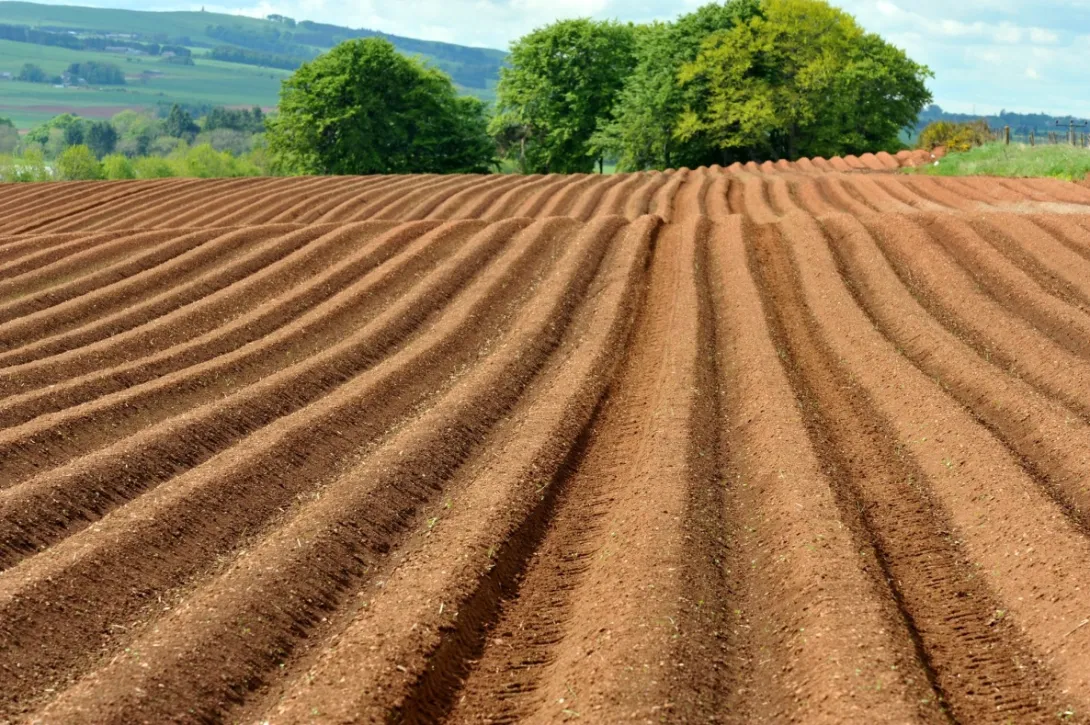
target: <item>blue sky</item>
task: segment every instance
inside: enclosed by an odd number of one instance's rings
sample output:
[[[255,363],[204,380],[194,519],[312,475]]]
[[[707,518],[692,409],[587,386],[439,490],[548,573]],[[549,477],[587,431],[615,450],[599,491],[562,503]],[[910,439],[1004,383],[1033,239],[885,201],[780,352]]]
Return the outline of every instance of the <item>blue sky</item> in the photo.
[[[1004,109],[1090,116],[1090,17],[1090,0],[876,0],[833,0],[835,4],[854,14],[863,26],[908,51],[911,57],[930,66],[937,76],[930,85],[937,103],[952,111],[989,113]],[[209,0],[206,9],[257,16],[276,12],[293,17],[375,29],[406,36],[500,48],[527,31],[559,18],[585,16],[636,21],[670,18],[703,3],[699,0],[302,0]],[[184,0],[66,0],[70,3],[151,9],[199,9],[203,3]]]

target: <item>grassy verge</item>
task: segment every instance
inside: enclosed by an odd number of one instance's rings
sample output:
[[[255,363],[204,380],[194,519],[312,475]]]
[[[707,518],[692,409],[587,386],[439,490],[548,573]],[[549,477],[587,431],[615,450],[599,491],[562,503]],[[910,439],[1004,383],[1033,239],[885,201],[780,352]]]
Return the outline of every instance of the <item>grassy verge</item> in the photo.
[[[916,169],[916,173],[944,176],[966,176],[979,175],[1009,177],[1051,177],[1069,180],[1084,180],[1090,173],[1090,150],[1066,145],[1046,145],[1031,147],[1025,144],[987,144],[962,153],[951,153],[934,164]]]

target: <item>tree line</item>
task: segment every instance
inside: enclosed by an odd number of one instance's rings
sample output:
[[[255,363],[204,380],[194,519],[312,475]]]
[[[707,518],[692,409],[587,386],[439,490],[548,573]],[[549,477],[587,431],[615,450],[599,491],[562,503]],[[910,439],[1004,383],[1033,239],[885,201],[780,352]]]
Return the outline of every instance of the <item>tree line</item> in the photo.
[[[154,41],[146,43],[124,38],[106,37],[97,35],[79,36],[66,32],[59,32],[8,24],[0,24],[0,39],[10,41],[65,48],[83,51],[104,51],[108,48],[125,48],[139,51],[150,56],[159,56],[163,54],[172,54],[178,56],[189,56],[192,52],[187,48],[180,45],[162,44]]]
[[[491,126],[504,154],[527,172],[587,172],[607,159],[615,159],[622,171],[807,156],[829,156],[900,148],[899,130],[914,124],[919,111],[932,99],[925,83],[931,72],[876,35],[864,32],[850,15],[819,0],[732,0],[707,5],[672,22],[636,25],[586,20],[563,21],[531,33],[513,44],[509,67],[501,72],[498,107]]]
[[[96,161],[116,153],[127,158],[175,156],[196,145],[240,159],[264,173],[306,174],[485,173],[501,169],[526,173],[568,173],[601,171],[608,160],[624,171],[731,163],[739,161],[839,155],[900,148],[899,132],[912,125],[931,97],[925,83],[932,73],[877,36],[864,32],[850,16],[820,0],[731,0],[706,5],[671,22],[640,25],[582,19],[560,21],[539,29],[516,41],[500,78],[496,108],[458,92],[449,74],[397,51],[389,41],[376,37],[346,41],[303,65],[282,86],[278,114],[266,119],[260,110],[213,109],[199,123],[187,109],[175,105],[159,119],[127,112],[107,123],[59,117],[27,136],[47,158],[56,158],[69,147],[80,146]]]
[[[739,161],[840,155],[902,148],[899,136],[932,98],[925,84],[931,72],[876,35],[864,32],[851,16],[821,0],[731,0],[704,6],[671,22],[641,25],[583,19],[559,21],[515,41],[499,82],[497,105],[485,125],[485,108],[456,96],[448,78],[399,55],[381,41],[351,41],[305,65],[284,85],[279,117],[270,123],[269,146],[287,169],[308,173],[353,173],[480,170],[501,159],[524,173],[601,171],[606,161],[615,161],[621,170],[660,169]]]
[[[56,178],[76,180],[95,179],[158,178],[172,176],[210,177],[273,174],[274,170],[265,141],[265,114],[258,106],[250,109],[212,108],[196,119],[185,106],[175,105],[154,111],[125,110],[108,120],[92,120],[69,113],[59,115],[31,129],[21,138],[10,120],[0,119],[0,181],[40,181]]]

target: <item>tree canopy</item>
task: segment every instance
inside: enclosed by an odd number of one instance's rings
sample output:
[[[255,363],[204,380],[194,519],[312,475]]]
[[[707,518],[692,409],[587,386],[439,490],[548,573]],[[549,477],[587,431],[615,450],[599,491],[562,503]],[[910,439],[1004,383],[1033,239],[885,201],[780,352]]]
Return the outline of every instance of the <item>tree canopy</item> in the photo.
[[[378,38],[347,41],[303,66],[283,84],[278,115],[268,123],[268,145],[281,169],[288,172],[333,174],[486,172],[493,165],[495,147],[488,135],[484,104],[474,98],[459,97],[449,76],[414,59],[399,54],[389,42]]]
[[[609,116],[600,121],[596,144],[617,160],[622,170],[699,165],[715,155],[714,147],[705,134],[695,133],[682,140],[676,130],[682,114],[687,109],[706,109],[709,90],[706,83],[680,84],[679,77],[682,67],[695,60],[706,38],[718,32],[726,31],[760,13],[759,0],[730,0],[723,4],[712,3],[680,17],[674,23],[657,23],[639,28],[636,37],[636,64]]]
[[[898,149],[900,130],[913,125],[921,109],[932,99],[925,83],[932,73],[877,36],[865,33],[849,15],[820,0],[729,0],[704,6],[669,23],[629,26],[585,20],[563,21],[532,32],[515,43],[498,87],[499,103],[492,130],[502,155],[519,160],[525,172],[587,172],[602,156],[616,160],[621,170],[727,163],[737,160],[791,158]]]
[[[683,67],[679,78],[683,84],[706,83],[708,102],[706,108],[688,108],[682,117],[677,134],[683,139],[704,133],[716,147],[733,157],[791,158],[873,151],[896,146],[898,130],[911,124],[931,96],[924,83],[931,72],[873,34],[866,34],[850,15],[819,0],[763,0],[759,13],[729,30],[707,37],[697,58]]]
[[[164,130],[167,135],[177,138],[184,138],[190,140],[200,131],[200,128],[193,119],[189,112],[178,105],[174,104],[164,122]]]
[[[513,43],[507,67],[502,69],[498,89],[497,114],[491,125],[493,133],[509,140],[503,147],[509,157],[517,159],[523,172],[589,172],[602,158],[602,149],[592,142],[599,120],[609,113],[635,63],[636,33],[632,25],[577,19],[561,21],[535,31]]]

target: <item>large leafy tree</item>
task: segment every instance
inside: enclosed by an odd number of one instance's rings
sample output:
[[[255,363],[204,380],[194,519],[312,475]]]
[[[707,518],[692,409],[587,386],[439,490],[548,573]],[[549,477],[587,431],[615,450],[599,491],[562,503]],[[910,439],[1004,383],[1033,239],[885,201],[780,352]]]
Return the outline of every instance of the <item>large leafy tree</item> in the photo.
[[[302,67],[282,85],[279,115],[268,122],[268,144],[281,170],[293,173],[332,174],[485,172],[491,168],[496,150],[488,134],[484,104],[475,99],[458,96],[451,79],[440,71],[398,54],[390,43],[378,38],[347,41]]]
[[[633,26],[583,19],[561,21],[537,30],[515,42],[498,86],[498,113],[492,122],[492,130],[510,157],[518,160],[523,172],[588,172],[601,163],[603,148],[592,140],[600,120],[607,117],[635,63],[635,31]]]
[[[658,23],[639,27],[636,36],[636,66],[627,80],[609,119],[603,122],[594,141],[608,155],[617,159],[622,171],[679,166],[696,166],[717,158],[717,152],[705,133],[693,132],[683,140],[677,134],[678,121],[686,109],[706,109],[710,89],[706,81],[694,80],[684,85],[678,80],[682,68],[696,59],[706,38],[716,33],[726,31],[760,14],[760,0],[729,0],[724,3],[711,3],[670,23]]]
[[[724,152],[724,158],[758,157],[775,158],[851,153],[897,146],[897,130],[912,122],[931,97],[924,83],[931,73],[876,36],[865,34],[852,17],[820,0],[763,0],[759,14],[725,32],[707,37],[697,58],[682,68],[681,82],[707,88],[707,105],[687,108],[677,130],[683,140],[704,136]]]

